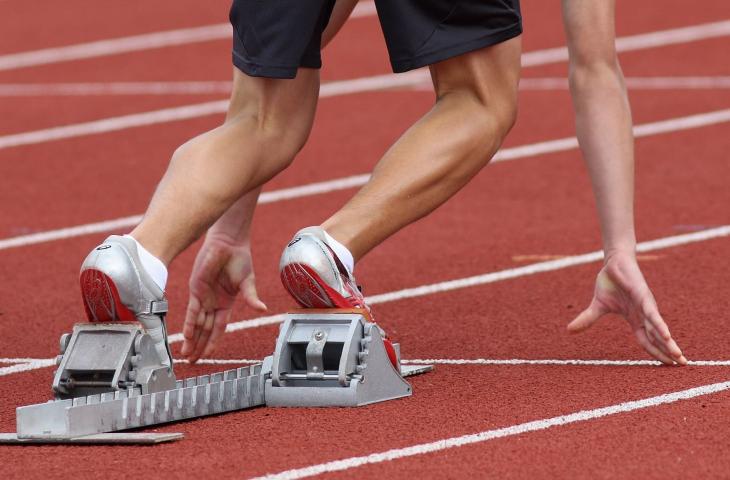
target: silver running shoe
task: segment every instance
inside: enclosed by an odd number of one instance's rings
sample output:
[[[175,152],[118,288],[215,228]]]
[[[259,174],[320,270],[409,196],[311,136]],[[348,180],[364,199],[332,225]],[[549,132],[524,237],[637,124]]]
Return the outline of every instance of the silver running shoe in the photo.
[[[164,319],[168,307],[164,292],[156,284],[142,266],[139,257],[136,243],[133,238],[112,235],[88,255],[81,266],[80,283],[84,305],[89,321],[96,322],[139,321],[155,342],[157,351],[163,365],[172,367],[172,357],[169,350]]]
[[[354,278],[327,243],[326,237],[321,227],[308,227],[297,232],[282,253],[279,267],[281,280],[285,288],[300,305],[306,308],[361,308],[370,311]]]

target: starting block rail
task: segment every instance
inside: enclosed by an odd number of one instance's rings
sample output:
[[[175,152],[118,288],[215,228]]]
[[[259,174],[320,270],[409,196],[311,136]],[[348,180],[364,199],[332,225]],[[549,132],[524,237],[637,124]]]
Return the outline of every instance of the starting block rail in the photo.
[[[46,403],[17,407],[16,412],[17,434],[0,434],[0,443],[157,443],[181,439],[183,434],[111,433],[261,406],[292,407],[337,406],[357,406],[410,396],[413,390],[404,377],[431,371],[431,365],[401,366],[399,345],[394,345],[396,359],[390,358],[380,330],[363,310],[303,310],[288,314],[280,329],[274,354],[258,364],[175,381],[173,370],[156,363],[156,355],[148,337],[138,326],[101,324],[78,324],[72,334],[63,336],[53,384],[56,399]]]

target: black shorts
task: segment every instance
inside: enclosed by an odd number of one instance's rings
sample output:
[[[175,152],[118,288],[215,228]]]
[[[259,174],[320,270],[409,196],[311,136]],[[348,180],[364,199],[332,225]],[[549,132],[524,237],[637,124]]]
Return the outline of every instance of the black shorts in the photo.
[[[521,34],[522,28],[519,0],[376,0],[378,14],[394,72],[402,72],[428,65],[472,51],[508,40]],[[274,78],[294,78],[298,68],[321,68],[320,46],[322,33],[328,23],[335,0],[234,0],[230,12],[230,20],[233,27],[233,64],[247,75]]]

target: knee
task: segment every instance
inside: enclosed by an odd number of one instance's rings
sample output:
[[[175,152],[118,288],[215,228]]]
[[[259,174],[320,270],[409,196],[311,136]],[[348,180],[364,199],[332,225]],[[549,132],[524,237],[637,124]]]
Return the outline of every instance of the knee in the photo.
[[[484,96],[471,91],[464,92],[458,106],[461,120],[460,127],[469,143],[478,151],[496,150],[513,127],[517,118],[517,90],[515,86],[514,91],[506,92],[502,95]]]
[[[268,164],[268,168],[278,171],[286,169],[305,145],[311,132],[312,122],[305,119],[274,117],[255,113],[253,114],[244,114],[230,118],[226,122],[226,128],[232,129],[237,137],[246,139],[246,145],[242,145],[242,158],[250,158],[252,153],[256,162]]]

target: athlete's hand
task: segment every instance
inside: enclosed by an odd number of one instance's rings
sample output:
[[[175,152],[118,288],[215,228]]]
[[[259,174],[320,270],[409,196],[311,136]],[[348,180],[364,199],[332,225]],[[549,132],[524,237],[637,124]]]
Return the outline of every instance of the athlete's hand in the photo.
[[[189,282],[190,296],[183,329],[184,342],[181,354],[194,364],[201,356],[210,355],[218,338],[222,335],[229,320],[235,299],[239,292],[243,292],[243,299],[248,306],[260,311],[265,311],[267,307],[258,297],[256,290],[250,248],[248,244],[234,244],[227,236],[208,234],[197,256]]]
[[[687,361],[677,344],[672,338],[668,327],[660,314],[655,300],[641,272],[634,254],[618,254],[609,257],[597,277],[593,299],[588,308],[578,315],[567,327],[570,332],[582,332],[594,324],[598,319],[607,314],[614,313],[621,315],[626,319],[634,332],[638,342],[650,355],[668,365],[676,364],[686,365]]]

